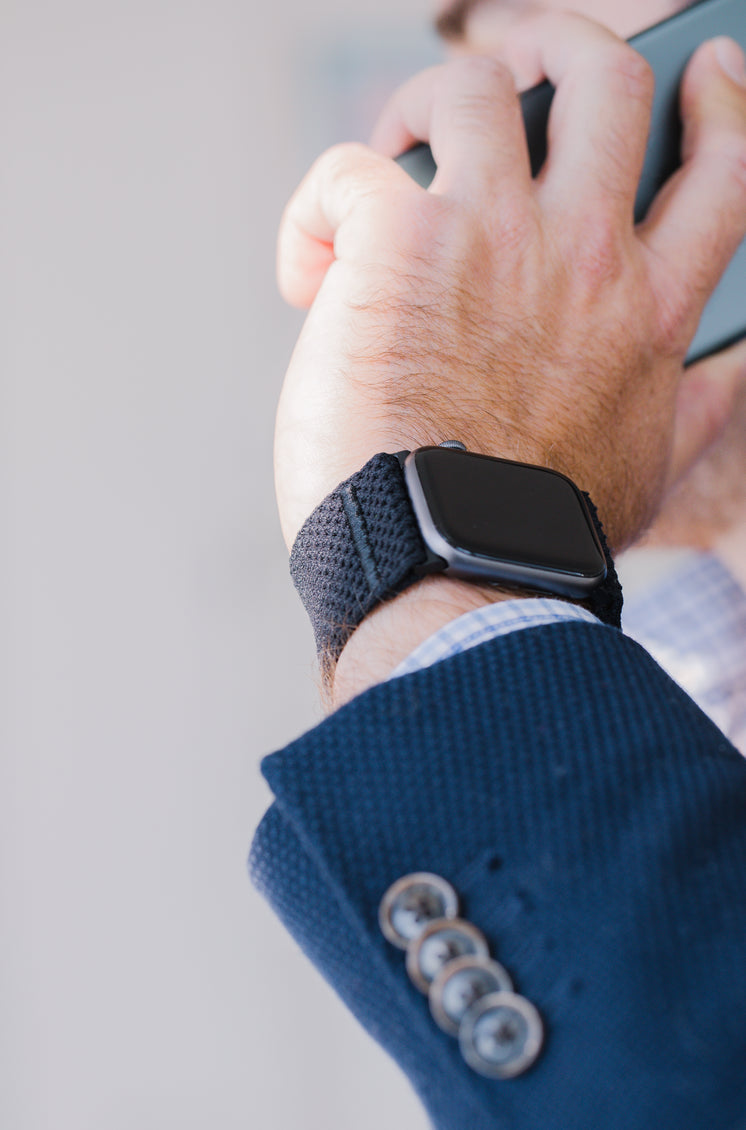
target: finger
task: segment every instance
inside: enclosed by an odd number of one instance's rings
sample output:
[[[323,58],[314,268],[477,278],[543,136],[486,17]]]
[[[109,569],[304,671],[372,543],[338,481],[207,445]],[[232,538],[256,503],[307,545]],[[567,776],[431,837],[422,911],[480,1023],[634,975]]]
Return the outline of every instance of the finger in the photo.
[[[402,153],[417,141],[429,142],[438,170],[430,191],[466,200],[507,202],[508,197],[524,198],[532,189],[529,157],[519,99],[511,72],[502,62],[485,57],[474,57],[455,61],[423,72],[400,88],[385,107],[372,139],[373,147],[391,157]]]
[[[401,85],[389,98],[379,116],[370,139],[370,147],[383,155],[394,158],[405,152],[415,144],[430,140],[429,122],[434,89],[447,67],[442,64],[425,69]]]
[[[585,218],[599,214],[619,217],[632,231],[634,203],[645,155],[654,89],[654,78],[649,64],[625,42],[607,29],[583,17],[564,13],[553,13],[530,17],[507,32],[502,46],[508,65],[541,72],[555,87],[548,125],[548,154],[540,177],[542,202]]]
[[[672,455],[666,490],[671,489],[684,477],[722,433],[730,418],[738,398],[746,386],[746,340],[737,345],[696,364],[687,369],[679,386]]]
[[[278,238],[277,259],[277,275],[279,288],[287,303],[307,309],[312,303],[329,269],[340,253],[340,232],[363,201],[376,197],[393,186],[400,191],[411,193],[421,191],[395,164],[361,145],[348,144],[333,147],[318,159],[289,202],[282,217]]]
[[[746,233],[746,74],[741,86],[722,68],[719,52],[730,48],[741,51],[732,41],[720,39],[705,44],[693,55],[681,87],[681,105],[684,128],[682,156],[684,163],[653,204],[649,217],[638,229],[639,236],[651,253],[653,279],[675,319],[687,317],[687,333],[693,334],[703,308]]]

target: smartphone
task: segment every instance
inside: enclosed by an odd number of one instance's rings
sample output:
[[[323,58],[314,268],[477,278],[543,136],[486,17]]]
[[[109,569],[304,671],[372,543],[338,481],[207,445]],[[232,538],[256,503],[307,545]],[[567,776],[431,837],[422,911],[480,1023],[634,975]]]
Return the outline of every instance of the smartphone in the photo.
[[[635,205],[635,222],[643,218],[659,189],[680,164],[681,125],[678,108],[678,90],[686,65],[697,47],[705,40],[722,35],[736,39],[746,51],[746,0],[699,0],[699,2],[632,38],[629,43],[652,65],[656,80],[649,144]],[[740,247],[704,311],[687,359],[689,363],[721,350],[746,336],[746,239]],[[547,81],[523,94],[521,98],[533,174],[537,174],[545,161],[547,123],[554,89]],[[428,187],[435,175],[436,167],[429,146],[417,145],[396,160],[422,187]]]

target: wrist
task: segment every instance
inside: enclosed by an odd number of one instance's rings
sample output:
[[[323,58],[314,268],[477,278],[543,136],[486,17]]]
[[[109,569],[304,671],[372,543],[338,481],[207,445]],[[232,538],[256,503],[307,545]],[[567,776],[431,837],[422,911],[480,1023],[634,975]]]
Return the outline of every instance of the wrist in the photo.
[[[541,595],[524,591],[512,591],[489,585],[482,585],[442,576],[430,576],[391,599],[379,604],[358,626],[346,644],[335,666],[327,670],[323,696],[325,708],[331,712],[375,684],[386,679],[397,666],[421,644],[436,632],[465,613],[489,604]]]
[[[529,592],[559,595],[583,605],[605,622],[619,628],[622,599],[618,581],[593,504],[566,476],[542,467],[467,452],[455,441],[398,455],[379,453],[323,500],[303,524],[291,549],[290,572],[314,627],[327,706],[333,709],[384,677],[433,633],[465,612]]]

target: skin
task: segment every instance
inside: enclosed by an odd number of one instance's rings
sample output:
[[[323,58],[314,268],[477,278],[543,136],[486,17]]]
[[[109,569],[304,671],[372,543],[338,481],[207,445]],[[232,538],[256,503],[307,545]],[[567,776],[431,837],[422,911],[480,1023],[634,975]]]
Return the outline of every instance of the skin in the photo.
[[[459,58],[417,76],[396,93],[383,115],[370,146],[339,146],[320,157],[286,209],[279,238],[278,275],[284,297],[310,311],[289,367],[278,410],[275,451],[276,485],[282,528],[289,547],[313,506],[376,452],[460,438],[473,450],[550,466],[569,474],[596,502],[612,546],[619,552],[639,539],[663,503],[724,429],[743,383],[746,355],[726,354],[684,371],[683,362],[703,307],[746,231],[746,79],[734,81],[741,58],[727,41],[705,44],[694,56],[682,81],[683,164],[659,196],[644,224],[633,228],[632,206],[646,141],[653,81],[646,63],[610,30],[575,14],[542,11],[491,27],[489,57]],[[328,703],[335,707],[383,676],[430,633],[467,609],[505,595],[445,578],[431,578],[378,608],[354,633],[341,656]],[[548,161],[538,180],[531,180],[516,89],[547,76],[557,88],[550,128]],[[440,171],[429,192],[418,188],[390,159],[417,140],[430,142]],[[487,1],[471,17],[485,21]]]
[[[571,11],[593,20],[609,29],[621,38],[626,39],[690,5],[676,0],[578,0],[567,2],[555,0],[454,0],[437,7],[437,19],[443,35],[454,47],[469,53],[489,53],[499,49],[501,38],[510,25],[530,12],[547,11]]]
[[[643,536],[642,543],[651,547],[685,546],[716,553],[746,589],[746,392],[745,388],[737,397],[726,428],[681,483],[667,493],[655,524]],[[570,10],[593,19],[625,39],[691,5],[673,0],[578,0],[572,3],[554,0],[531,3],[527,0],[451,0],[437,9],[438,24],[454,56],[499,54],[505,35],[518,19],[531,11]],[[746,368],[746,346],[740,346],[723,359],[723,364]]]

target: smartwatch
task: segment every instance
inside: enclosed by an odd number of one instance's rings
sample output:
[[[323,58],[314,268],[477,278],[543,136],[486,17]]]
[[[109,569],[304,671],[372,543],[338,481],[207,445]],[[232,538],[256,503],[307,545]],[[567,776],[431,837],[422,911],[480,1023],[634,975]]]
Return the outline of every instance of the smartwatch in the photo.
[[[453,441],[397,454],[378,454],[334,491],[314,510],[297,535],[290,557],[291,576],[310,617],[322,662],[334,662],[357,625],[378,603],[397,594],[427,574],[437,573],[478,583],[559,596],[584,603],[602,622],[621,627],[621,588],[593,502],[567,476],[546,468],[468,452],[460,442]]]

